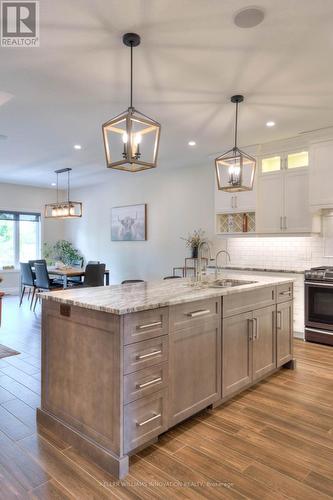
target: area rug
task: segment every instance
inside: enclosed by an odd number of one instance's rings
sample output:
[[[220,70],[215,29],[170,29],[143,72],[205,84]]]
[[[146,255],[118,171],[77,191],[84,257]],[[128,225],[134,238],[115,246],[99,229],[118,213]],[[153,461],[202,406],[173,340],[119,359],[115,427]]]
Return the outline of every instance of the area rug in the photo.
[[[16,355],[20,354],[19,352],[9,348],[5,346],[0,344],[0,359]]]

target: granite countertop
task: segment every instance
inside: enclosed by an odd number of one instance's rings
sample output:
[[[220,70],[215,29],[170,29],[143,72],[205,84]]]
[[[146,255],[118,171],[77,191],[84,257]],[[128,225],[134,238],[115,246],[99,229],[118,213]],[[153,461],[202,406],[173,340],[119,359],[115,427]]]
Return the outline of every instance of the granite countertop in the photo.
[[[261,272],[271,272],[278,273],[295,274],[299,274],[303,275],[305,271],[305,268],[304,270],[276,269],[271,268],[253,267],[242,267],[226,265],[228,266],[220,267],[217,269],[224,270],[228,270],[226,271],[233,270]],[[210,269],[215,269],[215,266],[206,266]]]
[[[80,307],[119,315],[189,302],[259,289],[271,285],[277,285],[294,281],[290,278],[285,278],[262,276],[251,276],[250,280],[256,283],[226,288],[208,288],[207,283],[215,278],[206,278],[204,287],[193,287],[190,279],[183,279],[163,280],[140,283],[88,288],[75,288],[59,291],[38,293],[41,298]],[[228,274],[228,278],[249,281],[249,276],[232,275]],[[224,278],[220,274],[219,278]]]

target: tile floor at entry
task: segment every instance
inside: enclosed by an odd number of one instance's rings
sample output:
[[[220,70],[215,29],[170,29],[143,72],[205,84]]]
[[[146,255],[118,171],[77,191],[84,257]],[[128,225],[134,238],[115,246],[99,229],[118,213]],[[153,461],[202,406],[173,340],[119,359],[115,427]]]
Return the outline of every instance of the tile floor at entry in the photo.
[[[37,434],[34,412],[40,401],[40,307],[34,315],[29,309],[27,300],[19,310],[17,297],[6,297],[4,301],[2,326],[0,330],[0,343],[19,351],[20,355],[0,360],[0,500],[16,498],[52,499],[155,498],[248,498],[259,499],[316,499],[333,498],[333,348],[295,341],[295,355],[298,363],[296,371],[282,370],[234,399],[224,406],[213,411],[205,411],[167,432],[156,445],[150,447],[131,459],[130,475],[119,485],[114,478],[80,456],[68,444],[41,429]]]

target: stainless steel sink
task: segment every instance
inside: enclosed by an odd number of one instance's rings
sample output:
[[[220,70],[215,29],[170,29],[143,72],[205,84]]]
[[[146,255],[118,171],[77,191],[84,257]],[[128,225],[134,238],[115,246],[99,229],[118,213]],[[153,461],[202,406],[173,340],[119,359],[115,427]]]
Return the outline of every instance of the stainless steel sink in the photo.
[[[223,278],[225,279],[218,279],[212,282],[207,285],[211,288],[221,288],[232,287],[256,283],[256,281],[252,281],[242,280]]]

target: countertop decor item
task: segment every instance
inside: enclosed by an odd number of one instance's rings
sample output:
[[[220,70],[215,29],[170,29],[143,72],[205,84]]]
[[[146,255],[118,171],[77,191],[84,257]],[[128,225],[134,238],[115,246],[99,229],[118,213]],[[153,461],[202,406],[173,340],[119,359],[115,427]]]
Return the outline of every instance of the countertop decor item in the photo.
[[[57,178],[57,186],[56,190],[57,194],[57,199],[56,203],[46,204],[45,207],[45,218],[59,219],[70,218],[77,218],[82,217],[82,203],[73,201],[70,200],[70,176],[71,168],[63,168],[55,171]],[[59,201],[59,174],[63,173],[67,173],[67,199],[64,201]]]
[[[218,189],[229,192],[249,191],[253,189],[253,185],[256,166],[256,162],[255,158],[240,150],[237,145],[238,123],[238,104],[244,101],[244,96],[240,95],[235,95],[231,97],[231,102],[236,104],[235,129],[234,147],[215,159],[215,166],[217,178]]]
[[[135,33],[126,33],[123,37],[123,42],[125,46],[130,47],[130,105],[126,111],[111,119],[102,125],[103,136],[107,167],[132,172],[153,168],[157,166],[157,161],[160,133],[161,127],[159,123],[134,108],[133,103],[133,48],[139,46],[141,42],[140,36]]]
[[[112,207],[111,224],[111,237],[112,241],[145,241],[147,238],[146,222],[147,214],[147,204],[138,204],[140,205],[135,205],[116,207]]]
[[[194,259],[198,257],[198,249],[200,244],[204,241],[205,241],[205,232],[201,229],[197,229],[199,230],[194,230],[193,234],[189,233],[187,237],[182,237],[180,238],[186,242],[186,246],[190,248],[191,250],[191,257]]]

